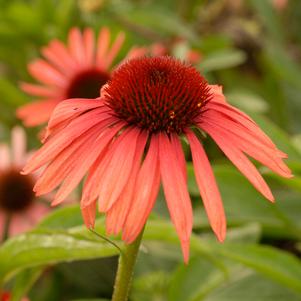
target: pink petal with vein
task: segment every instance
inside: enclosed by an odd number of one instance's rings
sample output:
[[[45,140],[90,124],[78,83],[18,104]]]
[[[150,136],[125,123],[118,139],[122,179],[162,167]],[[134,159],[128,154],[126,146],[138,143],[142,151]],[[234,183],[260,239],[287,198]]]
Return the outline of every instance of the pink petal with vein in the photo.
[[[72,28],[69,33],[68,40],[68,47],[69,51],[77,63],[82,66],[85,65],[86,65],[85,56],[85,52],[84,45],[81,33],[79,29],[77,28]]]
[[[69,145],[77,138],[87,131],[92,127],[98,123],[103,122],[106,124],[106,119],[113,118],[103,114],[101,110],[96,109],[81,116],[80,116],[72,122],[60,132],[60,135],[56,135],[50,140],[45,143],[34,155],[29,161],[23,169],[24,175],[38,169],[45,164],[52,160],[63,150]]]
[[[13,163],[17,166],[19,167],[24,165],[27,144],[26,146],[26,135],[22,127],[17,126],[12,129],[12,147]]]
[[[189,244],[192,227],[192,218],[193,220],[191,203],[187,188],[187,184],[179,166],[179,162],[173,141],[168,138],[165,134],[159,133],[159,148],[160,168],[164,191],[171,218],[175,226],[181,241],[182,250],[185,262],[188,262],[189,256]]]
[[[8,145],[1,143],[0,146],[0,172],[2,168],[3,169],[4,169],[10,166],[11,162],[11,158],[9,149]]]
[[[96,207],[96,202],[95,202],[83,207],[81,207],[81,211],[82,213],[83,219],[87,228],[89,229],[94,228],[95,221]]]
[[[85,50],[86,63],[91,66],[94,62],[94,56],[95,42],[93,30],[90,28],[88,28],[84,30],[83,35],[83,39]]]
[[[124,225],[122,239],[129,243],[133,242],[139,234],[144,226],[149,215],[155,203],[157,195],[159,190],[160,184],[159,152],[159,139],[158,135],[153,135],[150,142],[150,146],[145,159],[140,169],[138,174],[134,192],[133,199],[131,203],[129,212]]]
[[[23,120],[24,124],[27,126],[35,126],[40,124],[41,123],[47,122],[52,112],[56,106],[59,102],[59,100],[49,99],[46,100],[31,102],[17,109],[17,117]],[[39,112],[38,114],[36,113]]]
[[[291,178],[292,176],[290,169],[286,165],[278,155],[279,154],[275,150],[256,142],[255,138],[251,136],[245,131],[243,132],[235,131],[235,127],[231,125],[227,127],[227,121],[220,122],[221,120],[220,118],[218,122],[209,118],[206,118],[206,123],[208,123],[222,135],[231,143],[236,146],[247,154],[260,162],[264,165],[268,167],[276,173],[282,176],[287,178]]]
[[[110,32],[107,27],[103,27],[100,32],[98,36],[97,47],[96,60],[96,64],[100,69],[104,69],[105,67],[105,61],[107,52],[109,48],[110,38]]]
[[[190,145],[193,161],[194,169],[198,186],[200,191],[209,221],[211,226],[217,237],[219,241],[224,241],[226,233],[226,221],[225,214],[221,198],[216,182],[211,166],[203,147],[195,135],[192,131],[188,131],[186,135],[188,139]]]
[[[106,71],[112,64],[117,55],[121,48],[124,42],[125,38],[125,34],[122,32],[120,33],[119,33],[110,50],[108,51],[104,67]]]
[[[257,190],[261,193],[269,200],[273,202],[274,198],[268,186],[260,174],[255,167],[249,160],[237,147],[232,145],[221,135],[216,131],[208,124],[202,123],[201,127],[212,137],[221,149],[230,160],[249,180]]]
[[[52,98],[56,96],[57,96],[58,93],[51,87],[44,86],[40,85],[25,83],[22,82],[20,85],[20,88],[25,92],[31,95],[42,97]]]
[[[129,212],[134,196],[138,194],[135,190],[135,185],[141,163],[141,160],[148,136],[147,132],[142,132],[138,139],[133,162],[133,166],[131,171],[131,175],[126,185],[123,190],[118,199],[112,207],[107,213],[106,218],[106,230],[108,234],[113,234],[117,235],[122,229]]]
[[[99,189],[98,193],[99,197],[99,212],[107,212],[115,202],[119,196],[126,184],[130,176],[130,173],[133,165],[133,161],[137,144],[137,140],[140,134],[140,130],[136,128],[128,128],[114,141],[111,149],[106,156],[103,163],[106,167],[106,169],[101,180]]]
[[[66,84],[66,79],[64,75],[45,61],[41,59],[37,59],[37,60],[33,62],[28,65],[28,69],[31,75],[38,80],[43,83],[47,85],[51,85],[59,87],[64,87]]]
[[[66,178],[58,191],[52,204],[52,205],[56,205],[60,203],[72,192],[82,179],[88,170],[98,157],[102,155],[107,145],[117,133],[124,125],[120,123],[112,128],[110,128],[103,133],[97,136],[93,140],[86,142],[83,151],[77,151],[73,159],[74,160],[74,164],[71,171]]]

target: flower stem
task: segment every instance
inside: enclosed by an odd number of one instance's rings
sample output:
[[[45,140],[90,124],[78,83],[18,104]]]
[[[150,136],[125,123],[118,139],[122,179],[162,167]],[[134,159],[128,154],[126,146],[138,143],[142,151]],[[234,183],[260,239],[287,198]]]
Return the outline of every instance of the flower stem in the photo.
[[[113,296],[111,301],[127,301],[132,281],[133,273],[134,268],[141,241],[143,234],[144,228],[134,242],[126,246],[122,253],[120,254],[117,273],[116,275]]]
[[[2,240],[0,241],[4,242],[8,239],[9,235],[9,229],[11,220],[11,216],[10,214],[6,214],[5,216],[4,227],[3,226]]]

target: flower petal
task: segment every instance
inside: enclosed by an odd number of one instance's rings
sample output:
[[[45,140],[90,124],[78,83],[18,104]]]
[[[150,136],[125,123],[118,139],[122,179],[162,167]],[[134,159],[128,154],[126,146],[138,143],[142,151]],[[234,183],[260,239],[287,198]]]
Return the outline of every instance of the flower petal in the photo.
[[[28,69],[31,75],[39,81],[47,85],[51,85],[62,88],[67,84],[65,76],[47,62],[41,59],[38,59],[28,65]]]
[[[84,45],[81,33],[79,29],[77,28],[72,28],[69,33],[68,40],[68,44],[69,50],[71,54],[77,63],[82,66],[85,65],[86,65],[85,56],[85,52]]]
[[[25,132],[22,127],[17,126],[12,129],[12,146],[13,162],[15,165],[19,167],[24,165],[27,144],[26,146],[26,137]]]
[[[122,32],[120,33],[119,33],[113,44],[107,54],[104,67],[106,71],[108,69],[109,69],[112,63],[116,57],[122,46],[124,42],[125,38],[125,34]]]
[[[52,160],[62,151],[69,145],[77,138],[94,126],[99,123],[103,124],[105,126],[115,118],[107,116],[101,116],[103,115],[102,111],[98,111],[98,108],[77,118],[61,131],[59,135],[54,136],[53,138],[49,140],[36,152],[23,169],[23,173],[26,174],[38,169]]]
[[[171,218],[175,226],[181,241],[182,250],[185,262],[187,262],[189,257],[189,244],[192,227],[192,210],[191,203],[187,188],[187,184],[185,181],[179,162],[173,141],[168,138],[165,134],[161,133],[159,135],[159,148],[160,168],[164,191]]]
[[[9,167],[11,163],[11,158],[9,149],[8,145],[1,143],[0,146],[0,172],[1,170],[1,169],[5,169]]]
[[[101,69],[105,69],[105,66],[106,54],[108,50],[110,41],[110,32],[108,28],[107,27],[103,27],[100,32],[98,36],[97,46],[96,61],[96,65]]]
[[[144,226],[149,215],[155,203],[157,195],[159,190],[160,184],[159,152],[159,139],[158,135],[153,135],[150,141],[150,145],[145,159],[140,169],[138,174],[134,192],[133,199],[131,203],[129,212],[124,225],[122,238],[128,243],[133,242],[139,234]]]
[[[58,191],[52,204],[52,205],[56,205],[60,203],[72,192],[82,179],[87,172],[90,167],[103,152],[106,147],[120,129],[124,126],[121,122],[113,127],[106,130],[100,135],[93,140],[85,143],[85,148],[81,151],[77,151],[74,155],[77,157],[74,157],[74,165],[68,174],[66,178]]]
[[[47,135],[50,135],[52,130],[61,124],[71,120],[87,111],[103,106],[103,101],[99,98],[95,99],[68,99],[59,103],[56,107],[52,114],[48,124],[47,131]]]
[[[282,160],[278,152],[274,149],[262,144],[256,140],[256,137],[250,136],[246,130],[242,130],[235,128],[235,125],[231,124],[228,125],[226,120],[221,121],[220,117],[218,122],[207,117],[206,122],[210,124],[212,128],[221,133],[227,140],[234,145],[237,145],[238,148],[243,151],[247,154],[260,162],[264,165],[268,167],[276,173],[284,177],[288,178],[292,177],[291,171]]]
[[[241,151],[237,147],[232,145],[219,133],[208,124],[204,122],[202,125],[202,129],[208,133],[218,145],[225,154],[232,162],[249,180],[257,190],[261,193],[269,200],[273,202],[274,198],[268,186],[260,174],[255,167]]]
[[[210,224],[217,237],[219,241],[224,241],[226,233],[226,220],[223,206],[221,198],[215,179],[210,163],[204,150],[201,144],[196,137],[192,131],[188,131],[186,135],[190,144],[193,161],[194,169],[198,186],[199,188]]]
[[[90,28],[88,28],[84,30],[83,35],[83,40],[85,49],[85,53],[86,61],[87,65],[92,65],[94,62],[94,58],[95,42],[93,30]]]
[[[59,100],[51,99],[44,99],[46,100],[32,102],[18,108],[16,113],[18,118],[19,118],[23,121],[25,125],[30,127],[35,126],[48,121],[50,117],[52,112],[56,106],[59,102]],[[36,113],[39,112],[38,114]]]
[[[137,139],[139,139],[140,131],[136,128],[132,127],[125,130],[120,135],[113,143],[111,148],[108,152],[102,163],[106,170],[103,174],[100,184],[98,193],[99,197],[99,212],[107,212],[115,202],[119,196],[126,184],[130,176],[130,173],[132,169],[135,152],[137,145]]]
[[[139,193],[135,189],[135,185],[140,167],[143,153],[146,143],[148,137],[147,133],[143,131],[138,139],[133,162],[133,165],[129,179],[118,199],[112,207],[107,213],[106,218],[106,230],[108,234],[113,234],[117,235],[121,230],[124,224],[127,217],[134,198]],[[136,210],[134,206],[132,210]]]

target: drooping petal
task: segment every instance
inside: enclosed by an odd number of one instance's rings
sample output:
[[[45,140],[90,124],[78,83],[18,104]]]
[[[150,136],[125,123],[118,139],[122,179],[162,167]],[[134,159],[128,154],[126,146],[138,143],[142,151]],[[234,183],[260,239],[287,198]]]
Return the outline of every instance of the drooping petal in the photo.
[[[210,116],[217,119],[217,120],[222,118],[224,121],[225,117],[237,124],[235,125],[240,127],[242,131],[247,130],[251,134],[257,139],[261,141],[264,144],[276,150],[280,157],[285,158],[288,156],[279,150],[277,148],[270,138],[263,132],[251,118],[237,109],[227,104],[216,104],[212,101],[206,105],[206,110],[203,115],[205,120],[205,116]]]
[[[33,62],[28,65],[28,69],[31,75],[38,80],[43,83],[47,85],[51,85],[59,87],[64,87],[66,84],[66,79],[64,75],[45,61],[41,59],[37,59],[37,60]]]
[[[249,160],[237,147],[232,145],[221,135],[211,127],[211,126],[204,122],[201,126],[203,130],[207,132],[213,139],[218,145],[225,154],[232,162],[241,172],[241,173],[245,175],[257,190],[261,193],[269,200],[273,202],[274,198],[272,194],[270,189],[260,174],[255,167]]]
[[[139,171],[135,185],[134,193],[133,197],[127,217],[124,225],[122,239],[129,243],[133,242],[139,234],[144,226],[149,215],[155,203],[157,195],[159,190],[160,184],[159,152],[159,139],[158,135],[153,135],[150,141],[150,145],[145,159]]]
[[[83,38],[85,50],[85,54],[86,60],[87,65],[92,65],[94,62],[94,53],[95,43],[94,34],[91,28],[88,28],[84,30],[83,34]]]
[[[11,162],[11,158],[9,149],[8,145],[1,143],[0,146],[0,172],[2,168],[3,169],[4,169],[10,166]]]
[[[23,120],[24,124],[27,126],[35,126],[40,124],[41,123],[47,122],[52,112],[56,106],[59,102],[59,100],[52,99],[48,99],[48,100],[37,101],[30,103],[27,104],[17,109],[17,117]]]
[[[94,202],[86,206],[82,207],[81,206],[81,210],[83,218],[85,224],[88,229],[93,228],[94,228],[95,221],[96,207],[96,202]]]
[[[273,148],[271,148],[258,142],[255,137],[248,135],[247,131],[240,131],[236,129],[234,125],[231,124],[227,127],[227,121],[225,120],[217,122],[209,118],[206,118],[206,122],[210,124],[212,128],[219,132],[228,140],[230,144],[236,145],[238,148],[264,165],[268,167],[276,173],[284,177],[288,178],[292,177],[291,171],[285,164],[282,160],[277,151]]]
[[[125,38],[125,34],[122,32],[120,33],[119,33],[110,49],[107,54],[104,67],[105,67],[106,71],[109,68],[116,57],[122,46]]]
[[[108,50],[110,41],[110,32],[108,28],[107,27],[103,27],[100,32],[98,36],[97,46],[96,61],[96,65],[101,69],[105,69],[105,62],[106,54]]]
[[[50,131],[61,123],[62,123],[76,117],[85,112],[95,108],[101,107],[103,106],[103,102],[99,99],[70,99],[63,101],[58,104],[52,114],[48,124],[48,131]]]
[[[192,220],[193,220],[191,203],[186,182],[179,166],[179,161],[172,140],[170,141],[168,137],[164,134],[160,132],[159,137],[159,148],[160,168],[164,191],[171,218],[175,226],[181,241],[182,251],[183,251],[184,261],[187,262],[189,257],[189,244],[192,227]]]
[[[53,159],[40,176],[38,180],[35,185],[34,190],[38,196],[39,195],[46,194],[54,189],[71,173],[73,176],[72,169],[76,166],[78,158],[87,153],[87,146],[90,146],[97,138],[103,127],[103,125],[96,125],[89,131],[81,136],[73,142],[70,146],[59,152],[57,156]]]
[[[183,151],[182,148],[181,142],[177,135],[171,135],[170,138],[172,141],[172,145],[173,143],[174,147],[177,157],[179,161],[179,166],[181,167],[183,175],[184,175],[185,181],[187,181],[187,177],[186,162],[185,156]]]
[[[51,52],[59,58],[62,65],[67,70],[74,72],[78,69],[77,62],[75,61],[66,47],[61,41],[54,39],[56,40],[51,41],[49,45],[42,50],[42,51],[46,58],[47,58],[48,53],[46,52]]]
[[[210,163],[204,150],[201,144],[196,137],[192,131],[187,131],[186,135],[188,139],[190,145],[195,173],[197,182],[203,201],[206,212],[211,226],[217,237],[219,241],[223,241],[225,239],[226,231],[226,220],[223,206],[221,198],[215,179]]]
[[[26,146],[27,148],[26,142],[26,138],[24,130],[20,127],[16,126],[18,127],[14,127],[12,131],[12,149],[13,161],[14,165],[19,166],[17,167],[23,166],[26,152]]]
[[[52,204],[56,205],[60,203],[72,192],[82,179],[90,167],[103,152],[106,147],[113,138],[117,133],[124,126],[122,122],[113,127],[106,130],[93,141],[89,141],[90,143],[86,143],[85,148],[82,152],[77,152],[79,155],[74,160],[75,163],[58,191]]]
[[[102,177],[98,193],[99,195],[99,211],[104,212],[108,211],[117,199],[128,181],[133,164],[133,161],[137,144],[137,138],[139,140],[140,130],[136,128],[128,128],[114,141],[111,150],[109,150],[107,155],[104,159],[103,164],[106,168],[105,172]]]
[[[120,195],[118,199],[112,207],[107,213],[106,218],[106,230],[108,234],[113,234],[117,235],[121,230],[124,224],[130,209],[132,202],[133,204],[133,198],[139,193],[135,189],[135,185],[141,163],[141,160],[146,143],[148,137],[147,133],[143,131],[139,137],[137,141],[137,146],[135,152],[131,174],[127,183]]]
[[[96,109],[79,117],[72,122],[65,128],[61,131],[59,135],[54,136],[51,140],[47,141],[34,155],[29,161],[23,169],[24,175],[38,169],[52,160],[63,150],[75,140],[88,130],[94,126],[99,123],[103,123],[104,126],[114,118],[108,116],[102,117],[102,113]]]
[[[224,115],[218,112],[216,112],[212,111],[207,111],[204,115],[204,119],[209,122],[216,124],[220,127],[224,128],[225,130],[235,134],[237,136],[242,137],[246,139],[251,142],[258,147],[268,150],[275,156],[278,158],[283,158],[287,155],[278,150],[275,145],[272,144],[262,136],[260,131],[255,131],[255,127],[251,130],[250,130],[241,124],[235,121],[228,118]]]
[[[68,40],[69,51],[75,60],[79,65],[86,65],[85,56],[85,52],[84,45],[81,32],[80,31],[78,28],[72,28],[69,33]]]
[[[26,83],[22,82],[20,85],[20,88],[25,92],[31,95],[42,97],[52,98],[58,95],[57,94],[57,93],[53,88],[45,86],[33,84]]]

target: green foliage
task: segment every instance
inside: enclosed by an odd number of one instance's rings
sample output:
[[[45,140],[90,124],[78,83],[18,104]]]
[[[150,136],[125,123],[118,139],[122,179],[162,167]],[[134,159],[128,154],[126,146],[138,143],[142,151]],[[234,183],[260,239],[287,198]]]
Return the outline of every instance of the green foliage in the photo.
[[[188,265],[183,264],[178,237],[166,211],[162,194],[147,225],[141,250],[137,265],[131,297],[132,301],[238,301],[243,300],[270,301],[301,301],[301,266],[300,262],[301,228],[301,150],[300,146],[301,82],[300,56],[301,50],[301,13],[299,0],[290,0],[286,8],[278,11],[269,0],[232,1],[216,0],[212,1],[96,0],[0,0],[0,138],[8,139],[12,127],[20,123],[15,116],[16,108],[32,100],[20,90],[19,83],[23,81],[33,81],[28,73],[27,64],[32,60],[41,56],[40,49],[55,37],[65,42],[71,27],[92,27],[97,33],[102,25],[109,27],[114,37],[119,30],[126,32],[126,41],[116,61],[120,61],[133,45],[148,46],[154,43],[161,43],[176,57],[184,59],[191,49],[199,52],[201,59],[197,66],[211,84],[221,84],[229,102],[247,112],[288,156],[287,162],[293,171],[294,179],[285,179],[258,165],[259,169],[271,187],[276,199],[275,205],[267,202],[237,170],[229,163],[208,138],[203,140],[222,195],[228,223],[227,241],[219,246],[213,235],[195,182],[192,163],[188,163],[188,188],[193,201],[194,213],[194,233],[191,239],[191,259]],[[0,281],[6,289],[12,291],[12,300],[16,301],[26,294],[34,301],[45,300],[101,301],[110,300],[112,286],[111,279],[115,273],[116,263],[111,257],[120,254],[116,247],[84,227],[79,206],[74,205],[54,210],[30,232],[11,238],[0,246]],[[105,237],[105,219],[98,215],[95,231]],[[34,131],[27,129],[31,148],[40,146],[40,142]],[[123,247],[120,237],[108,237],[111,241]],[[93,290],[91,285],[101,286],[103,290]],[[188,161],[191,155],[187,152]]]

